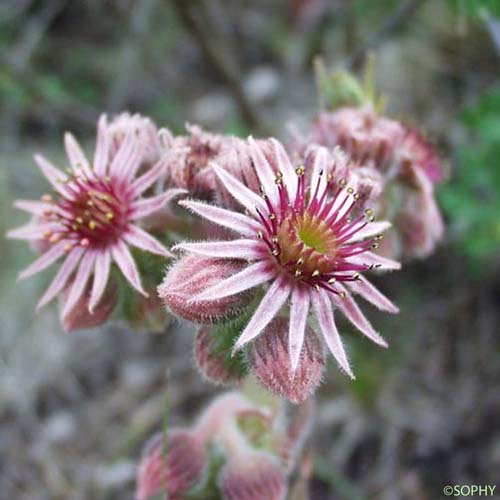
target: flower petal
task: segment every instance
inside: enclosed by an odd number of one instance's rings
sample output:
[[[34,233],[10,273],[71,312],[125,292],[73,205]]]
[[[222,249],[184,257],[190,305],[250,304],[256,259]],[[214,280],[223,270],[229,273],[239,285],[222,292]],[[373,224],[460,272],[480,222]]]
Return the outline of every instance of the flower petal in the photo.
[[[204,256],[217,258],[244,259],[250,260],[262,257],[264,249],[260,241],[247,239],[238,239],[240,240],[222,241],[198,242],[193,243],[185,242],[175,245],[172,250],[182,250]]]
[[[331,302],[325,289],[311,292],[313,305],[317,319],[325,341],[330,351],[336,360],[349,377],[356,379],[351,369],[337,328],[335,322]]]
[[[32,214],[39,216],[43,216],[46,212],[55,210],[56,206],[49,203],[39,201],[27,200],[16,200],[13,205],[16,208]]]
[[[278,206],[279,198],[279,192],[275,183],[276,175],[264,154],[260,145],[250,136],[248,140],[250,155],[256,172],[264,191],[275,208]]]
[[[369,223],[363,228],[356,232],[346,243],[353,243],[367,238],[371,238],[376,236],[382,233],[391,227],[391,223],[387,221],[378,221]]]
[[[130,216],[131,220],[138,220],[154,213],[159,210],[172,199],[177,196],[187,193],[187,191],[183,189],[170,189],[160,195],[143,199],[132,204]]]
[[[140,158],[137,154],[139,150],[139,142],[135,136],[130,132],[123,138],[118,150],[112,160],[109,169],[109,175],[122,180],[126,178],[126,172],[131,167],[131,163],[136,162],[140,162]]]
[[[268,262],[258,262],[247,267],[243,270],[223,280],[216,285],[206,289],[201,293],[193,298],[192,301],[214,300],[236,294],[262,284],[269,280],[275,275],[274,271],[269,268]]]
[[[358,294],[366,300],[374,305],[381,310],[395,314],[399,312],[399,308],[394,303],[378,290],[375,286],[362,276],[360,276],[359,280],[347,283],[348,286],[353,292]]]
[[[298,181],[298,177],[288,155],[285,150],[283,146],[280,142],[273,138],[270,140],[273,145],[276,157],[279,170],[283,173],[284,183],[287,189],[290,201],[294,199],[296,193]]]
[[[34,159],[37,164],[44,175],[54,188],[58,192],[68,198],[72,198],[70,191],[66,188],[64,183],[68,180],[68,176],[43,157],[43,156],[35,153]]]
[[[83,247],[74,247],[69,253],[66,259],[61,266],[52,282],[39,301],[36,307],[38,310],[49,302],[57,295],[61,292],[74,270],[85,250]]]
[[[66,253],[65,248],[67,243],[66,241],[62,241],[54,245],[37,259],[29,266],[23,271],[19,274],[19,279],[24,279],[29,277],[40,272],[48,267],[52,264],[63,255]]]
[[[108,252],[97,253],[94,271],[94,276],[92,288],[90,295],[88,308],[90,313],[93,314],[95,308],[99,303],[105,290],[108,280],[110,271],[111,259],[111,254]]]
[[[233,176],[220,167],[215,164],[211,164],[214,171],[223,185],[234,198],[251,213],[255,213],[255,208],[257,207],[267,213],[267,208],[262,198],[248,188]]]
[[[299,363],[301,350],[303,345],[305,329],[306,327],[310,304],[310,296],[307,290],[302,287],[297,286],[292,290],[289,327],[289,339],[288,337],[290,359],[292,374],[296,371]]]
[[[52,231],[56,226],[53,224],[38,224],[31,223],[9,231],[6,234],[7,238],[25,240],[38,240],[43,239],[46,233]]]
[[[329,154],[327,149],[323,147],[319,147],[314,151],[313,169],[310,186],[313,193],[317,190],[318,196],[319,198],[327,187],[328,167]],[[312,196],[310,202],[315,201]],[[318,183],[319,185],[318,189],[317,189]]]
[[[89,163],[79,144],[75,138],[70,132],[66,132],[64,136],[64,140],[66,152],[70,162],[73,172],[77,175],[83,175],[88,178],[94,178],[93,173],[90,168]]]
[[[61,317],[64,318],[69,314],[84,292],[86,286],[93,268],[96,256],[96,253],[92,251],[86,251],[81,260],[72,286],[64,305]]]
[[[192,200],[181,200],[178,204],[194,212],[204,218],[214,223],[233,230],[245,236],[255,235],[259,231],[260,227],[256,221],[242,214],[221,208],[205,203]]]
[[[388,345],[386,341],[376,332],[371,324],[362,312],[349,292],[341,285],[337,283],[336,287],[345,293],[344,299],[339,296],[332,294],[332,299],[336,306],[352,324],[366,336],[375,343],[383,347],[387,347]]]
[[[131,187],[130,192],[131,197],[135,199],[139,196],[145,191],[166,172],[165,163],[160,160],[154,167],[150,169],[136,180],[134,182]]]
[[[348,262],[359,265],[365,265],[370,268],[378,269],[383,270],[397,270],[401,269],[401,263],[392,259],[387,258],[376,254],[372,252],[367,251],[358,255],[349,257],[347,259]]]
[[[137,226],[131,224],[124,235],[125,241],[132,245],[149,252],[166,257],[173,257],[173,254],[164,247],[159,241]]]
[[[119,241],[111,250],[114,261],[115,261],[125,277],[133,287],[143,295],[147,297],[149,296],[145,291],[142,286],[139,274],[137,267],[129,250],[123,241]]]
[[[96,145],[94,159],[94,170],[97,175],[101,177],[106,175],[107,171],[110,145],[110,137],[107,131],[107,116],[103,114],[99,117]]]
[[[278,277],[271,285],[255,311],[248,324],[238,338],[233,349],[233,353],[240,349],[247,343],[257,337],[276,315],[289,297],[291,288],[286,279],[282,277]]]

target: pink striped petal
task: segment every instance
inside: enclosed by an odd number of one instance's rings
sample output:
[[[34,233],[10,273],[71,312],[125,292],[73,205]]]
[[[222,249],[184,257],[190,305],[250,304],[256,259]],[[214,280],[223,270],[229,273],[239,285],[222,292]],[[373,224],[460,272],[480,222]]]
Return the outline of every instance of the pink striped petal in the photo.
[[[118,150],[112,160],[109,169],[109,175],[118,179],[124,179],[125,166],[128,166],[128,161],[135,159],[135,154],[139,146],[137,140],[132,133],[128,133],[124,138],[121,143]]]
[[[58,272],[52,282],[39,301],[36,307],[38,310],[51,301],[56,296],[60,293],[66,284],[78,263],[82,255],[85,251],[85,249],[81,247],[76,247],[70,251],[66,259],[61,266]]]
[[[296,286],[292,292],[290,312],[289,331],[289,350],[292,373],[296,372],[300,359],[300,354],[302,349],[310,304],[310,296],[307,290],[302,287]]]
[[[142,199],[136,202],[131,205],[131,215],[130,213],[131,220],[138,220],[154,213],[160,209],[175,197],[188,192],[182,189],[171,189],[160,195],[148,198]]]
[[[175,245],[172,250],[181,250],[208,257],[252,260],[261,257],[263,253],[266,249],[260,241],[247,239],[238,239],[240,240],[203,242],[197,242],[193,243],[185,242]]]
[[[376,254],[372,252],[367,251],[355,256],[349,257],[347,259],[348,262],[359,265],[366,265],[373,268],[383,270],[397,270],[401,269],[401,263],[392,259],[386,258]]]
[[[54,188],[56,191],[68,198],[72,198],[70,191],[66,188],[64,184],[68,179],[67,175],[57,168],[51,163],[41,155],[37,154],[34,155],[34,159],[37,164],[44,175]]]
[[[362,312],[351,295],[345,288],[339,284],[335,286],[341,289],[345,294],[345,298],[332,294],[332,298],[336,306],[352,324],[366,336],[375,343],[383,347],[388,347],[387,342],[376,332],[371,324]]]
[[[77,175],[83,175],[88,178],[92,178],[93,174],[88,161],[75,137],[70,133],[66,132],[64,136],[64,140],[66,152],[70,162],[73,172]]]
[[[399,308],[383,294],[371,283],[365,277],[360,277],[358,281],[349,282],[347,285],[353,292],[358,294],[366,300],[374,305],[381,310],[395,314],[399,312]]]
[[[391,227],[391,223],[387,221],[378,221],[369,223],[363,228],[354,234],[348,241],[348,243],[351,243],[363,240],[363,239],[370,238],[374,237],[382,233]]]
[[[253,315],[248,324],[237,340],[233,349],[233,353],[258,336],[276,315],[283,306],[290,295],[291,289],[285,278],[279,277],[272,283]]]
[[[146,251],[166,257],[173,257],[173,254],[166,249],[159,241],[140,228],[134,225],[130,225],[124,236],[125,241],[134,246]]]
[[[127,159],[122,166],[122,174],[120,174],[120,177],[130,182],[131,180],[135,178],[137,172],[142,163],[144,156],[144,144],[135,138],[134,143],[135,146],[130,155]]]
[[[108,281],[110,270],[111,260],[111,256],[109,252],[98,253],[95,262],[94,276],[92,288],[90,295],[88,308],[90,313],[93,314],[95,308],[99,303],[105,290]]]
[[[52,230],[56,227],[58,227],[53,224],[35,224],[31,223],[7,232],[6,234],[7,238],[25,240],[39,240],[44,238],[44,235]]]
[[[267,208],[262,198],[248,188],[233,176],[220,167],[213,163],[212,167],[221,182],[230,194],[243,206],[251,213],[255,213],[255,208],[258,207],[267,214]]]
[[[101,177],[106,175],[107,171],[110,142],[110,137],[107,131],[107,116],[103,113],[99,119],[98,126],[96,146],[94,158],[94,170],[97,175]]]
[[[39,201],[25,200],[16,200],[13,205],[16,208],[32,214],[38,216],[42,216],[48,211],[52,211],[57,207],[49,203]]]
[[[123,241],[119,241],[112,249],[112,254],[114,261],[115,261],[125,277],[133,287],[143,295],[147,297],[149,296],[145,291],[142,286],[139,274],[137,267],[129,250]]]
[[[275,183],[276,175],[264,154],[261,148],[251,136],[248,140],[250,155],[256,172],[264,191],[274,206],[277,206],[279,199],[279,192]]]
[[[145,191],[166,172],[165,164],[163,161],[159,161],[154,167],[150,169],[144,174],[137,179],[132,185],[130,190],[130,194],[132,198],[136,198],[142,194]]]
[[[298,177],[288,155],[285,150],[283,146],[280,142],[273,138],[272,137],[271,141],[273,145],[275,154],[277,159],[278,167],[280,171],[283,175],[285,185],[287,189],[290,200],[293,200],[295,196],[298,182]]]
[[[242,214],[232,211],[210,205],[206,203],[189,200],[181,200],[178,204],[192,211],[202,217],[214,223],[233,230],[243,235],[247,236],[256,235],[260,228],[260,225],[254,220]]]
[[[61,317],[65,318],[79,300],[84,292],[86,286],[93,268],[96,256],[96,253],[91,251],[86,251],[81,260],[73,283],[71,289],[65,302]]]
[[[330,351],[340,366],[350,378],[355,379],[349,364],[345,350],[335,323],[331,302],[328,296],[328,292],[324,290],[320,290],[311,292],[313,305],[316,317],[326,343]]]
[[[206,289],[200,294],[194,297],[192,301],[214,300],[233,295],[244,291],[262,284],[270,280],[275,274],[266,262],[258,262],[247,267],[243,270],[223,280],[216,285]]]
[[[50,266],[63,255],[66,253],[65,248],[67,241],[62,241],[54,245],[37,259],[29,266],[23,271],[19,274],[19,279],[24,279],[34,275]]]

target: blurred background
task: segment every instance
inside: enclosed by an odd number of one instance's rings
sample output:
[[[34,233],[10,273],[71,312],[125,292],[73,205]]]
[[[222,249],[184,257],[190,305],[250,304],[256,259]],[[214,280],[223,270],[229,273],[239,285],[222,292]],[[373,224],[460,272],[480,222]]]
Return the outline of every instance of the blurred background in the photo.
[[[500,3],[494,0],[273,0],[86,0],[3,0],[0,5],[0,232],[27,221],[10,207],[15,198],[38,198],[47,188],[31,157],[37,151],[64,166],[62,133],[71,129],[92,150],[98,114],[127,110],[151,116],[159,124],[181,134],[186,121],[199,123],[210,130],[238,134],[272,134],[287,140],[287,123],[305,123],[319,110],[311,62],[320,53],[329,66],[360,72],[367,52],[375,53],[378,90],[388,98],[387,114],[422,129],[447,161],[447,180],[437,192],[447,223],[446,239],[433,256],[383,279],[381,287],[402,309],[396,318],[367,311],[392,346],[384,352],[353,334],[345,337],[358,378],[350,383],[332,366],[319,392],[319,410],[313,433],[312,499],[441,499],[444,484],[500,484],[500,124]],[[35,315],[35,300],[47,283],[47,276],[16,284],[16,274],[34,258],[27,245],[0,238],[0,499],[132,499],[135,469],[143,441],[161,425],[167,369],[172,423],[187,423],[217,390],[202,381],[192,364],[192,330],[174,322],[164,336],[132,331],[116,321],[100,330],[63,334],[54,305]]]

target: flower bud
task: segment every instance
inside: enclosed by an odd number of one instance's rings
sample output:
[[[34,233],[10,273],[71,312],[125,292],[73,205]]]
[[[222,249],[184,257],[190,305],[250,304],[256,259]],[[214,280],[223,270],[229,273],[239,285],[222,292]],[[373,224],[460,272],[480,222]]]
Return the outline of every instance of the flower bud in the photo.
[[[174,137],[170,135],[164,142],[164,150],[163,159],[168,173],[167,181],[171,186],[186,189],[193,195],[206,199],[211,199],[216,186],[215,175],[209,163],[222,152],[229,139],[222,135],[207,132],[197,125],[189,125],[185,125],[189,135]]]
[[[239,271],[242,267],[241,263],[234,260],[210,258],[190,254],[183,256],[171,266],[163,282],[158,288],[158,295],[166,306],[175,314],[186,320],[198,323],[213,323],[236,315],[248,302],[250,295],[246,293],[213,300],[193,300],[199,294],[209,287],[213,286]]]
[[[320,383],[325,364],[323,350],[321,344],[313,330],[307,326],[304,336],[304,341],[297,369],[294,374],[291,365],[288,337],[289,333],[289,323],[287,319],[280,317],[274,319],[254,342],[251,348],[251,363],[253,371],[258,381],[271,392],[286,398],[297,405],[307,399]]]
[[[285,498],[287,491],[287,481],[284,473],[281,468],[271,455],[263,452],[252,452],[231,457],[229,461],[222,471],[219,478],[219,486],[224,500],[281,500]]]
[[[88,284],[84,292],[80,298],[69,311],[65,311],[65,304],[73,284],[72,279],[62,292],[60,299],[60,320],[63,327],[64,331],[68,333],[77,330],[94,328],[106,322],[113,312],[117,303],[117,286],[115,280],[110,280],[101,300],[97,305],[92,314],[89,310],[90,285]]]
[[[222,350],[217,344],[217,340],[210,326],[202,326],[197,333],[194,346],[195,359],[198,367],[204,376],[210,381],[216,384],[225,385],[235,384],[244,376],[245,372],[241,367],[239,363],[235,363],[235,358],[230,356],[230,350]]]
[[[156,495],[167,493],[169,497],[184,494],[194,486],[203,482],[205,476],[207,460],[205,447],[195,434],[183,429],[171,429],[168,434],[167,446],[165,450],[163,435],[159,434],[153,437],[145,446],[138,473],[136,489],[136,500],[147,500]]]

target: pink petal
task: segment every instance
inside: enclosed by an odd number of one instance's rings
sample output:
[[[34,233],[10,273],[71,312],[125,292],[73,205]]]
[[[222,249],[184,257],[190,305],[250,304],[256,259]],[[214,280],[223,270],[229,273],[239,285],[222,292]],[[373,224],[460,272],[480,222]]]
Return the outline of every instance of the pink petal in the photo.
[[[296,192],[298,181],[298,177],[288,155],[285,150],[283,146],[280,142],[273,138],[271,141],[274,147],[274,151],[277,159],[278,167],[283,174],[284,182],[287,189],[290,200],[294,199]]]
[[[93,177],[93,173],[90,167],[87,159],[82,150],[80,146],[72,134],[67,131],[64,136],[65,149],[74,173],[78,175],[82,174],[89,178]]]
[[[362,312],[351,295],[338,283],[337,287],[344,291],[345,295],[343,299],[336,295],[332,295],[333,300],[337,308],[344,314],[347,319],[367,337],[375,343],[383,347],[387,347],[388,345],[386,341],[375,331],[371,324]]]
[[[34,155],[34,159],[37,164],[44,175],[54,188],[56,191],[68,198],[72,198],[70,191],[66,188],[64,184],[68,179],[67,175],[55,167],[47,160],[41,155]]]
[[[187,191],[182,189],[171,189],[160,195],[143,199],[132,204],[131,209],[131,215],[130,213],[131,220],[137,220],[152,214],[160,209],[176,196],[187,193]]]
[[[374,237],[382,233],[391,227],[391,223],[387,221],[378,221],[369,223],[363,228],[354,234],[348,241],[348,243],[351,243],[363,240],[363,239],[370,238]]]
[[[62,241],[54,245],[37,259],[29,266],[23,271],[19,274],[19,279],[24,279],[29,277],[40,272],[48,267],[52,264],[63,255],[66,253],[65,248],[67,241]]]
[[[37,310],[38,310],[52,300],[57,295],[61,292],[74,270],[85,250],[81,247],[76,247],[70,251],[66,259],[61,266],[58,272],[52,282],[39,301],[37,305]]]
[[[360,277],[359,280],[348,283],[348,287],[355,293],[359,294],[366,300],[374,305],[381,310],[396,314],[399,312],[399,308],[383,294],[371,283],[363,277]]]
[[[261,148],[252,137],[249,137],[248,141],[250,153],[258,178],[263,187],[264,191],[271,201],[274,206],[276,207],[279,200],[279,193],[275,182],[276,178],[276,174],[272,169]]]
[[[131,225],[127,230],[124,236],[125,241],[132,245],[155,254],[167,257],[173,257],[173,254],[166,249],[161,243],[149,234],[137,226]]]
[[[105,290],[108,281],[111,262],[111,256],[108,251],[97,254],[95,265],[93,283],[88,306],[90,314],[93,314],[95,308],[98,304]]]
[[[94,170],[97,175],[101,177],[106,175],[107,171],[109,150],[110,146],[110,138],[107,129],[107,116],[103,114],[99,117],[97,136],[97,140],[94,158]]]
[[[96,256],[95,252],[90,251],[86,251],[81,260],[73,283],[64,306],[61,317],[65,318],[82,296],[93,268]]]
[[[255,206],[267,213],[267,208],[261,197],[249,189],[232,175],[227,172],[218,166],[213,164],[214,171],[224,186],[231,195],[243,206],[251,213],[255,213]]]
[[[327,186],[328,168],[329,166],[328,162],[329,158],[328,150],[323,147],[318,147],[314,157],[313,170],[311,180],[311,189],[314,194],[315,191],[319,182],[318,196],[321,196],[323,192]],[[312,196],[311,199],[312,202]]]
[[[141,157],[141,150],[138,139],[131,133],[128,133],[121,143],[117,152],[113,159],[112,159],[109,172],[111,176],[121,180],[127,179],[128,171],[130,170],[140,163]]]
[[[240,240],[223,241],[201,242],[190,243],[186,242],[181,243],[174,246],[172,250],[182,250],[200,255],[209,257],[252,260],[261,257],[263,253],[266,249],[260,241],[247,239],[238,239]]]
[[[233,353],[238,350],[247,343],[257,337],[276,315],[285,303],[290,294],[291,289],[285,278],[279,277],[271,285],[257,308],[248,324],[237,340],[233,349]]]
[[[138,270],[130,252],[126,245],[123,241],[119,241],[112,249],[112,254],[114,261],[115,261],[125,277],[135,289],[148,298],[148,294],[144,290],[142,286]]]
[[[144,174],[135,181],[131,187],[130,194],[132,198],[136,198],[149,188],[152,184],[160,178],[166,170],[165,168],[165,164],[163,161],[159,161],[154,167],[150,169]]]
[[[360,265],[366,265],[373,268],[383,270],[397,270],[401,269],[401,264],[397,261],[383,257],[372,252],[367,251],[361,254],[347,258],[348,262]]]
[[[233,230],[247,236],[255,235],[259,231],[260,227],[256,221],[242,214],[204,203],[191,200],[180,200],[179,204],[206,219],[214,223]]]
[[[55,225],[53,224],[35,224],[31,223],[9,231],[6,234],[7,238],[25,240],[38,240],[43,239],[46,232],[49,232],[54,229]]]
[[[337,328],[334,319],[332,307],[328,294],[325,290],[311,291],[313,305],[318,322],[324,338],[327,345],[332,354],[343,370],[353,379],[356,379],[351,369]]]
[[[291,367],[293,374],[297,369],[304,340],[304,336],[310,305],[310,296],[308,292],[301,287],[297,286],[292,292],[290,312],[289,331],[289,350]]]
[[[274,277],[275,273],[269,266],[267,262],[258,262],[247,267],[241,271],[213,286],[205,290],[200,294],[193,298],[194,301],[213,300],[233,295],[257,286],[262,284]]]
[[[43,202],[39,201],[25,200],[16,200],[13,205],[16,208],[38,216],[42,216],[48,211],[53,211],[56,207],[50,203]]]

